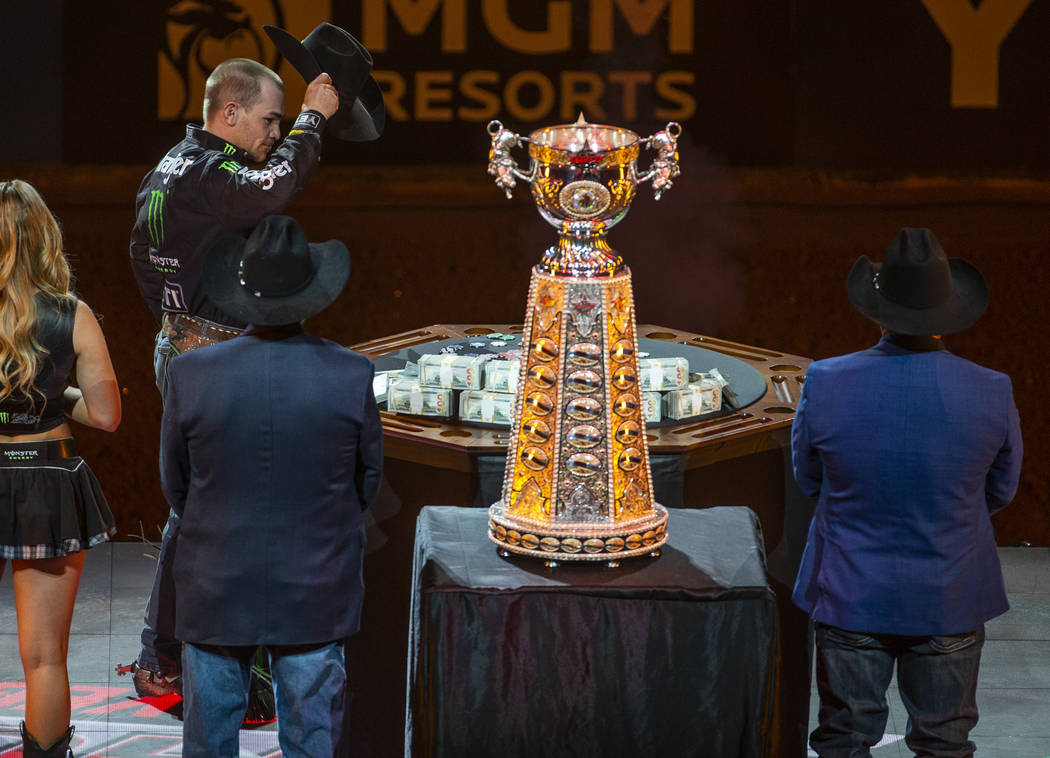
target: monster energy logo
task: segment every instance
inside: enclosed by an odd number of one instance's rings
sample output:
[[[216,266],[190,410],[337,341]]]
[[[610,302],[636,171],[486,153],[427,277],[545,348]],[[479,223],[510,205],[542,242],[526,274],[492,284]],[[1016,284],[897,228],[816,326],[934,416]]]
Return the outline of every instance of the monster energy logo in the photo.
[[[37,424],[41,417],[38,415],[33,415],[22,412],[12,413],[4,411],[0,411],[0,424]]]
[[[30,449],[24,450],[12,450],[4,451],[4,456],[9,460],[30,460],[37,457],[39,455],[39,451]]]
[[[156,247],[161,247],[164,241],[163,210],[164,192],[161,190],[152,190],[150,200],[148,211],[148,226],[149,232]]]
[[[220,164],[219,168],[229,171],[231,173],[236,173],[242,168],[240,164],[235,161],[225,161]]]
[[[228,143],[224,146],[223,151],[224,153],[230,155],[236,153],[236,148]]]

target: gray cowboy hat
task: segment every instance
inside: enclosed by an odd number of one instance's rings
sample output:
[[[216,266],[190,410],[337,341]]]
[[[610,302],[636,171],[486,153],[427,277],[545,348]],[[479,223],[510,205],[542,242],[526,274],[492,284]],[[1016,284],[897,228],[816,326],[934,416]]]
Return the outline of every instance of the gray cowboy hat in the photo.
[[[346,284],[350,270],[350,255],[344,244],[335,240],[319,243],[309,243],[303,230],[295,220],[286,216],[267,216],[246,238],[235,234],[219,235],[206,252],[203,281],[208,297],[224,311],[248,323],[271,326],[297,323],[321,311],[336,299]]]
[[[340,108],[327,123],[327,130],[340,139],[351,141],[369,141],[377,139],[382,133],[385,125],[385,106],[380,86],[371,75],[374,60],[363,44],[342,28],[326,22],[319,24],[302,42],[285,30],[271,25],[265,25],[264,29],[280,53],[292,64],[308,83],[322,73],[328,73],[340,96]]]
[[[890,332],[904,335],[925,336],[955,333],[972,325],[987,307],[989,297],[987,285],[981,273],[971,264],[959,258],[948,258],[940,244],[929,229],[903,228],[889,246],[883,263],[874,263],[865,256],[858,258],[847,279],[847,294],[853,305],[864,315]]]

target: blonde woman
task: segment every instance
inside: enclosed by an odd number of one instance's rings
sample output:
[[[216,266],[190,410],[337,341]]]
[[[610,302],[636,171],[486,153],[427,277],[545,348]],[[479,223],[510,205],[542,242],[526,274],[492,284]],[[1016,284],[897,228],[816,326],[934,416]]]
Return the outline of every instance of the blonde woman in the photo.
[[[16,608],[19,648],[27,685],[25,715],[22,731],[25,758],[71,756],[70,701],[66,659],[74,603],[87,549],[110,538],[116,532],[113,517],[95,477],[76,452],[68,419],[107,431],[116,430],[121,414],[119,390],[103,335],[91,309],[71,293],[71,273],[63,252],[59,225],[35,189],[23,180],[0,181],[0,578],[11,559]],[[74,371],[77,387],[68,386]]]

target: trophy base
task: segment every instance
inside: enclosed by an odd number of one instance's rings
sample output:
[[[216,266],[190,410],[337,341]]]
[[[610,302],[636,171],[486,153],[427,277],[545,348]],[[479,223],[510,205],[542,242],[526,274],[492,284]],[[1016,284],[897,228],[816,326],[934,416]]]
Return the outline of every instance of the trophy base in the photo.
[[[618,522],[586,524],[574,522],[561,525],[529,519],[507,517],[501,500],[489,508],[489,539],[497,545],[500,551],[540,558],[548,562],[561,561],[616,561],[623,558],[651,555],[655,557],[659,555],[659,548],[667,542],[667,510],[654,502],[652,512],[640,518]]]

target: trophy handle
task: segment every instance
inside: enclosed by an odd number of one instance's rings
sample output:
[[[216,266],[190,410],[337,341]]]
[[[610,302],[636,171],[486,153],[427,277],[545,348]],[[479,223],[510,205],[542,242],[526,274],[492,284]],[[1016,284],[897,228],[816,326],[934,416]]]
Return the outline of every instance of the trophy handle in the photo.
[[[517,178],[527,182],[532,182],[533,172],[525,173],[520,169],[516,161],[511,155],[511,150],[522,145],[528,139],[504,127],[500,121],[494,120],[489,122],[487,130],[491,138],[491,145],[489,158],[488,173],[495,177],[495,183],[506,192],[507,197],[511,199],[513,189],[516,185]]]
[[[649,137],[644,141],[650,149],[655,150],[657,154],[649,170],[636,176],[637,182],[641,183],[651,179],[653,187],[655,199],[659,200],[663,192],[671,187],[674,179],[678,177],[680,173],[677,151],[677,140],[682,132],[682,126],[677,122],[668,122],[664,130]]]

